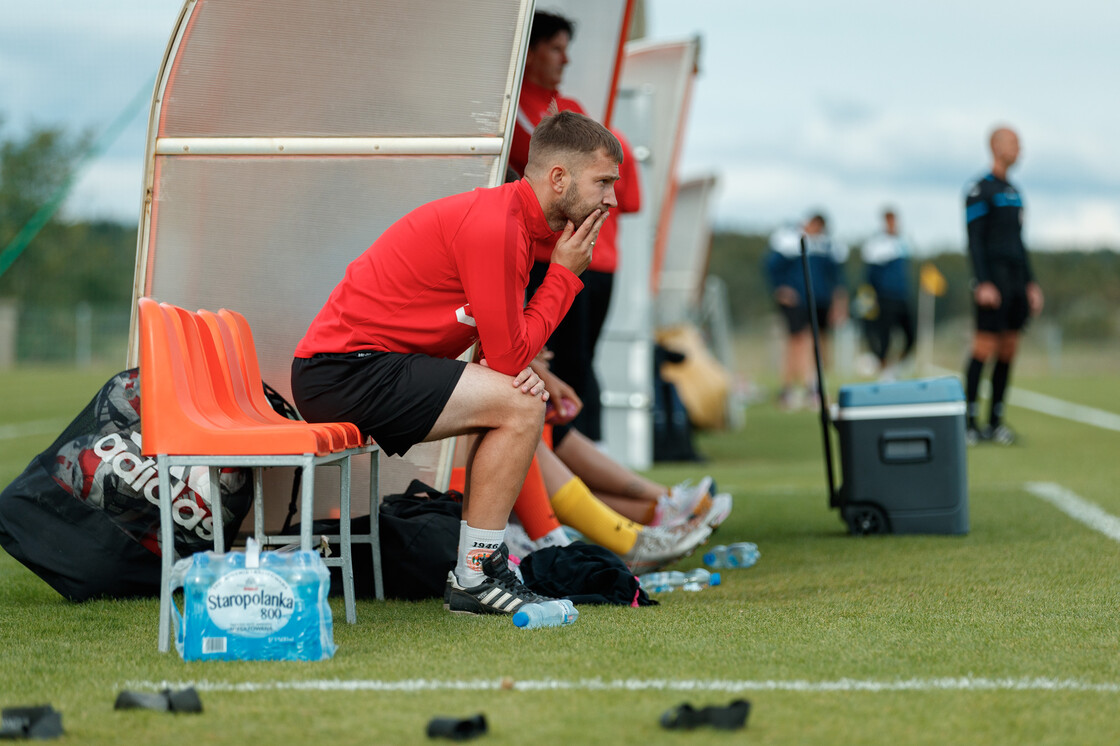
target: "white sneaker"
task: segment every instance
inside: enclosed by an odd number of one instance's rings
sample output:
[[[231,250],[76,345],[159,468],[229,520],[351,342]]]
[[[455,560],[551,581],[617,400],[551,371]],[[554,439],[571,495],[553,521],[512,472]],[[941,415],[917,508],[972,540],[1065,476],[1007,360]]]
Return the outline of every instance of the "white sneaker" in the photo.
[[[731,512],[733,504],[733,500],[731,495],[727,493],[720,493],[711,499],[712,507],[704,517],[704,522],[714,530],[724,522],[729,516]]]
[[[714,487],[713,479],[709,476],[704,476],[697,485],[692,486],[688,480],[671,488],[668,495],[661,497],[655,510],[655,517],[652,525],[670,528],[697,521],[710,512]]]
[[[633,573],[640,574],[655,570],[691,554],[708,539],[712,531],[711,527],[703,523],[697,525],[685,525],[674,528],[648,526],[640,530],[634,546],[621,557]]]
[[[558,527],[533,542],[534,550],[538,550],[553,547],[564,547],[570,545],[572,542],[562,527]]]
[[[515,520],[512,517],[508,522],[505,530],[504,541],[508,548],[509,555],[523,559],[536,549],[535,543],[529,537],[522,525]]]

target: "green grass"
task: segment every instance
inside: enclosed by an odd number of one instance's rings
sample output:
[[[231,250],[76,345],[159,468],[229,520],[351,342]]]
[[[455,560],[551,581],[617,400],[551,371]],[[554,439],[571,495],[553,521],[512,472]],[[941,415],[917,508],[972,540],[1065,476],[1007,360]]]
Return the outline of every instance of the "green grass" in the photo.
[[[759,544],[763,558],[752,569],[724,572],[725,583],[698,594],[664,593],[661,606],[638,609],[584,607],[572,628],[518,631],[505,618],[461,618],[446,614],[438,602],[359,602],[357,626],[344,624],[340,600],[334,601],[336,656],[321,663],[190,663],[156,652],[156,600],[67,603],[9,556],[0,556],[0,705],[51,703],[62,712],[68,740],[75,743],[168,742],[227,744],[273,741],[298,734],[334,743],[421,743],[428,718],[486,713],[492,730],[485,743],[553,742],[590,744],[750,742],[760,744],[1113,744],[1120,694],[1115,691],[795,691],[754,687],[746,691],[480,690],[314,692],[310,691],[201,692],[205,711],[200,717],[112,711],[115,694],[131,682],[249,682],[458,680],[711,680],[766,682],[890,682],[950,678],[1072,681],[1120,685],[1120,546],[1024,491],[1026,481],[1053,481],[1120,516],[1120,434],[1012,407],[1010,417],[1023,442],[1011,448],[983,446],[968,451],[972,531],[966,536],[850,537],[826,500],[817,417],[809,413],[785,414],[763,403],[750,409],[742,432],[705,434],[697,439],[708,465],[659,464],[650,474],[667,483],[706,471],[735,496],[735,511],[713,541],[751,540]],[[0,425],[58,421],[54,432],[1,440],[0,483],[6,485],[87,401],[112,371],[33,370],[0,373],[5,399]],[[723,704],[740,695],[754,706],[747,732],[668,733],[657,725],[659,714],[678,703]],[[1052,374],[1025,364],[1014,385],[1119,413],[1115,386],[1098,371]]]

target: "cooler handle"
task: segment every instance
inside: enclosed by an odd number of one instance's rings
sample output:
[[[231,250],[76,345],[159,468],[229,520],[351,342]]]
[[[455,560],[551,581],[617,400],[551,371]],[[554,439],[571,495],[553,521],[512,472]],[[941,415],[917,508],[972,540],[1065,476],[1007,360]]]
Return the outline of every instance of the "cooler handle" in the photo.
[[[910,429],[908,430],[885,430],[879,439],[879,455],[882,462],[888,464],[910,464],[932,461],[933,453],[934,432],[928,429]]]

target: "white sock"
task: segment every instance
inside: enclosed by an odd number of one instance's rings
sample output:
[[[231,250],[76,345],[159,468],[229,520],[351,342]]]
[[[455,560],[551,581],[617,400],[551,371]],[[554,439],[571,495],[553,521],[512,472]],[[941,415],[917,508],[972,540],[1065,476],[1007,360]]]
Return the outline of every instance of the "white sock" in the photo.
[[[458,582],[464,588],[475,587],[484,581],[485,577],[480,565],[484,559],[498,549],[504,539],[505,529],[491,530],[474,528],[461,521],[458,560],[455,571]]]
[[[462,578],[465,567],[463,553],[460,551],[458,555],[456,567],[454,569],[457,578],[462,586]],[[460,519],[460,531],[458,548],[460,549],[465,546],[464,534],[468,525],[466,519]]]
[[[562,547],[570,545],[571,542],[567,534],[562,527],[557,527],[534,542],[535,548],[539,549],[556,546]]]

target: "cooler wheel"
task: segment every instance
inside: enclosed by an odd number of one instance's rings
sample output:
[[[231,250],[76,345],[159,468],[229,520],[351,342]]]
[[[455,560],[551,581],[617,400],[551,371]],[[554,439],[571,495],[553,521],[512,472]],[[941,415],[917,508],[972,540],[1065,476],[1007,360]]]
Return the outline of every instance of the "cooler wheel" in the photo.
[[[842,513],[852,535],[860,535],[883,534],[889,533],[889,524],[885,513],[877,506],[872,504],[856,503],[844,507]]]

